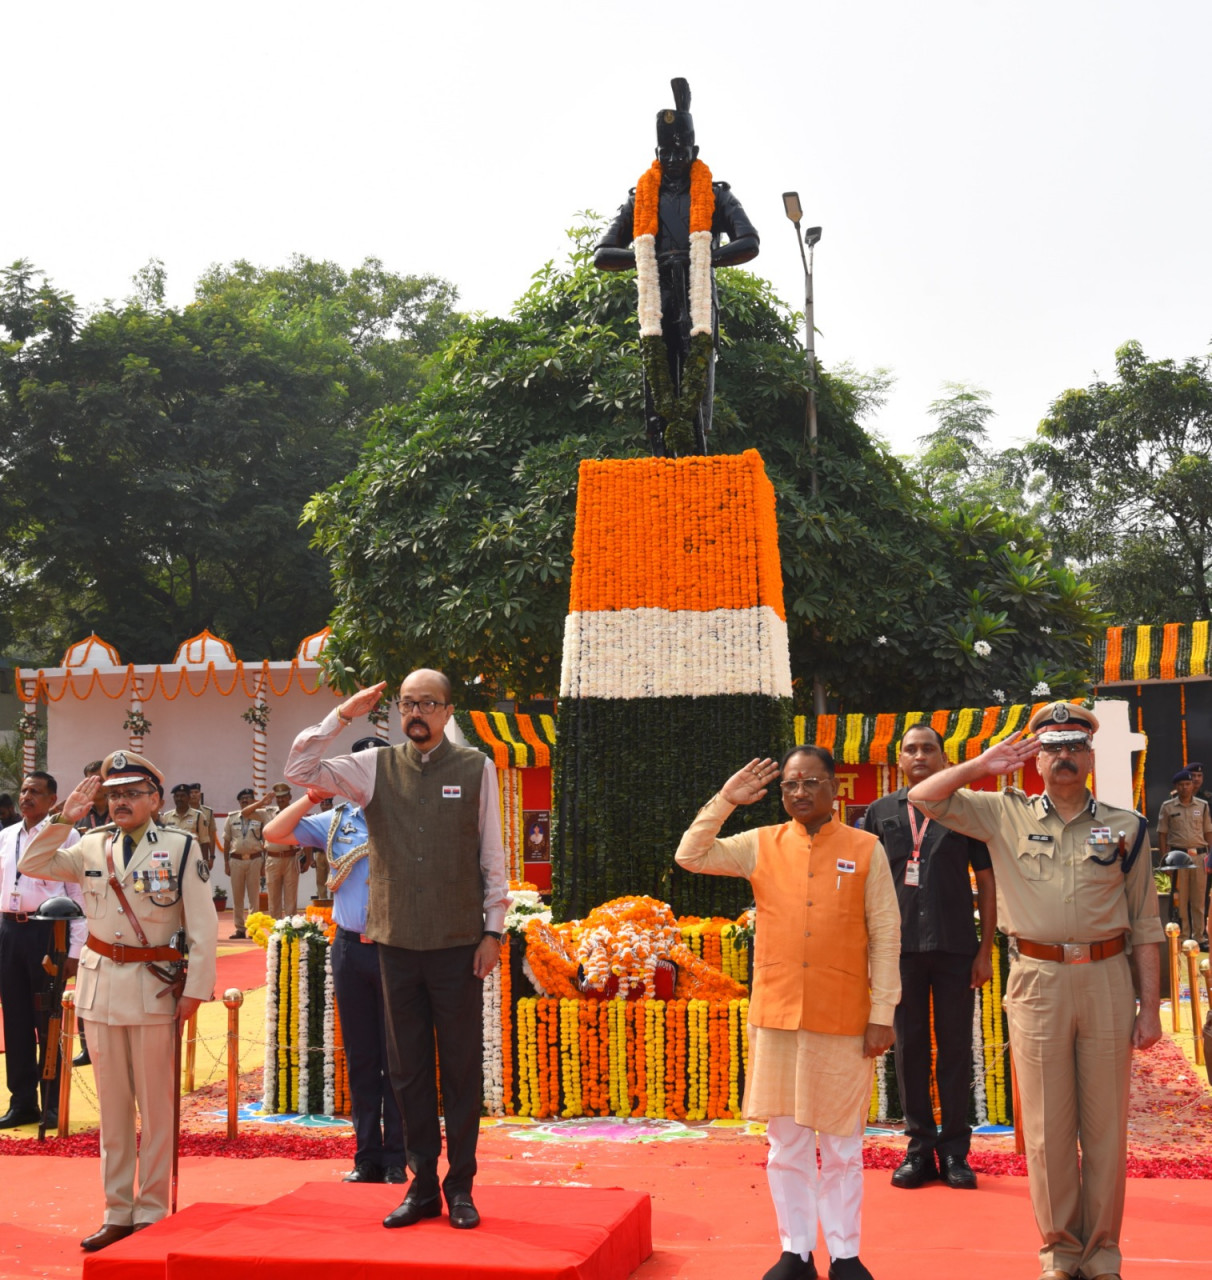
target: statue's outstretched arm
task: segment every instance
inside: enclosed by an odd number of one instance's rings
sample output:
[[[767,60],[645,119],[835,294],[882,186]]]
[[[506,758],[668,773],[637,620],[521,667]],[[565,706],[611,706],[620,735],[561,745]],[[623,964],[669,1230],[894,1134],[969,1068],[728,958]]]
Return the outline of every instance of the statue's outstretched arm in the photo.
[[[631,270],[635,268],[635,254],[629,247],[633,239],[634,213],[634,192],[627,202],[621,206],[617,215],[595,248],[594,264],[597,269],[609,271]]]

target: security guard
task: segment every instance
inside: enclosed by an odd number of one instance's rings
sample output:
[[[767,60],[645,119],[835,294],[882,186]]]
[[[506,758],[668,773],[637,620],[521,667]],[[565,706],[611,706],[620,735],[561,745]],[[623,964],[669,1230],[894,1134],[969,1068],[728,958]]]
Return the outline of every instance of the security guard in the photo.
[[[1065,1280],[1079,1273],[1088,1280],[1118,1280],[1125,1180],[1131,1049],[1147,1049],[1160,1039],[1158,945],[1163,938],[1147,849],[1141,857],[1147,830],[1141,815],[1101,803],[1090,794],[1085,781],[1094,770],[1093,736],[1099,727],[1095,714],[1078,705],[1057,701],[1034,712],[1026,735],[1014,734],[975,758],[936,774],[910,788],[909,801],[934,820],[988,843],[996,877],[999,924],[1009,937],[1013,962],[1005,1000],[1018,1083],[1032,1204],[1041,1234],[1041,1280]],[[993,792],[961,789],[979,780],[1016,771],[1034,756],[1046,790],[1035,797],[1013,788]]]
[[[87,1024],[100,1108],[102,1173],[106,1204],[104,1225],[81,1242],[83,1249],[95,1252],[168,1214],[174,1139],[174,1091],[180,1087],[170,1069],[181,1026],[214,991],[217,925],[208,884],[209,872],[196,841],[186,833],[160,828],[153,820],[163,800],[163,775],[149,760],[132,752],[117,751],[104,759],[99,776],[87,777],[67,799],[58,818],[27,846],[20,863],[22,873],[80,883],[89,930],[77,976],[76,1007]],[[99,786],[108,789],[111,824],[91,831],[70,849],[61,849],[75,822],[87,811]],[[141,1119],[141,1137],[136,1155],[135,1105]],[[188,957],[188,972],[182,974],[179,961]]]

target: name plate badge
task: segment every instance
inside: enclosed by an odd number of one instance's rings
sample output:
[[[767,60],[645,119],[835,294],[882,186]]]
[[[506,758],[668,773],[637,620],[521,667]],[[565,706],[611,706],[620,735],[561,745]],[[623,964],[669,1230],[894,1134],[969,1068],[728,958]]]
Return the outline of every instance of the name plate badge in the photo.
[[[444,785],[442,788],[442,798],[461,798],[461,786],[457,785]]]

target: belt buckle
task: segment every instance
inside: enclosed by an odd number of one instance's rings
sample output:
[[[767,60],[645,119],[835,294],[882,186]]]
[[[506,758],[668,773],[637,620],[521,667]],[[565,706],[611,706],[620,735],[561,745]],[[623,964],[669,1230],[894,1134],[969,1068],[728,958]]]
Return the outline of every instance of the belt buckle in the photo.
[[[116,963],[121,964],[125,963],[125,955],[126,945],[118,943],[112,945],[110,958]]]
[[[29,921],[29,913],[23,911],[14,912],[14,918],[17,923],[25,923]]]
[[[1091,962],[1090,948],[1088,944],[1079,944],[1067,943],[1063,945],[1065,964],[1087,964]]]

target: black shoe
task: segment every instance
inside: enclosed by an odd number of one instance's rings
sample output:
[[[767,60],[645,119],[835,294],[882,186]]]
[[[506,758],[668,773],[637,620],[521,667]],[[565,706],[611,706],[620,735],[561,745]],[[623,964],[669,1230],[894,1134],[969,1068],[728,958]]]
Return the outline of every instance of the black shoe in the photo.
[[[353,1170],[343,1177],[343,1182],[372,1183],[380,1183],[384,1181],[383,1171],[379,1167],[366,1162],[357,1162]]]
[[[135,1229],[132,1225],[106,1224],[80,1241],[80,1246],[84,1251],[94,1252],[105,1248],[114,1243],[131,1235]]]
[[[939,1174],[932,1152],[907,1155],[902,1163],[892,1174],[891,1181],[893,1186],[904,1189],[914,1189],[938,1179]]]
[[[4,1115],[0,1116],[0,1130],[41,1123],[41,1111],[36,1107],[15,1108],[11,1107]]]
[[[798,1252],[784,1251],[777,1263],[764,1274],[761,1280],[816,1280],[817,1273],[812,1253],[805,1262]]]
[[[91,1058],[86,1044],[72,1060],[72,1067],[82,1067],[91,1065]]]
[[[448,1210],[451,1226],[462,1229],[472,1229],[480,1226],[480,1216],[468,1191],[454,1194],[448,1198]]]
[[[407,1180],[407,1173],[405,1167],[398,1165],[389,1165],[384,1167],[382,1181],[388,1184],[404,1184]]]
[[[418,1195],[415,1181],[400,1206],[389,1214],[383,1221],[383,1225],[388,1228],[396,1228],[410,1226],[423,1219],[441,1216],[442,1199],[438,1190],[429,1196]]]
[[[977,1189],[977,1179],[966,1158],[961,1155],[947,1155],[940,1158],[941,1176],[948,1186],[959,1189]]]
[[[847,1258],[835,1259],[831,1258],[828,1280],[874,1280],[870,1272],[857,1256]]]

